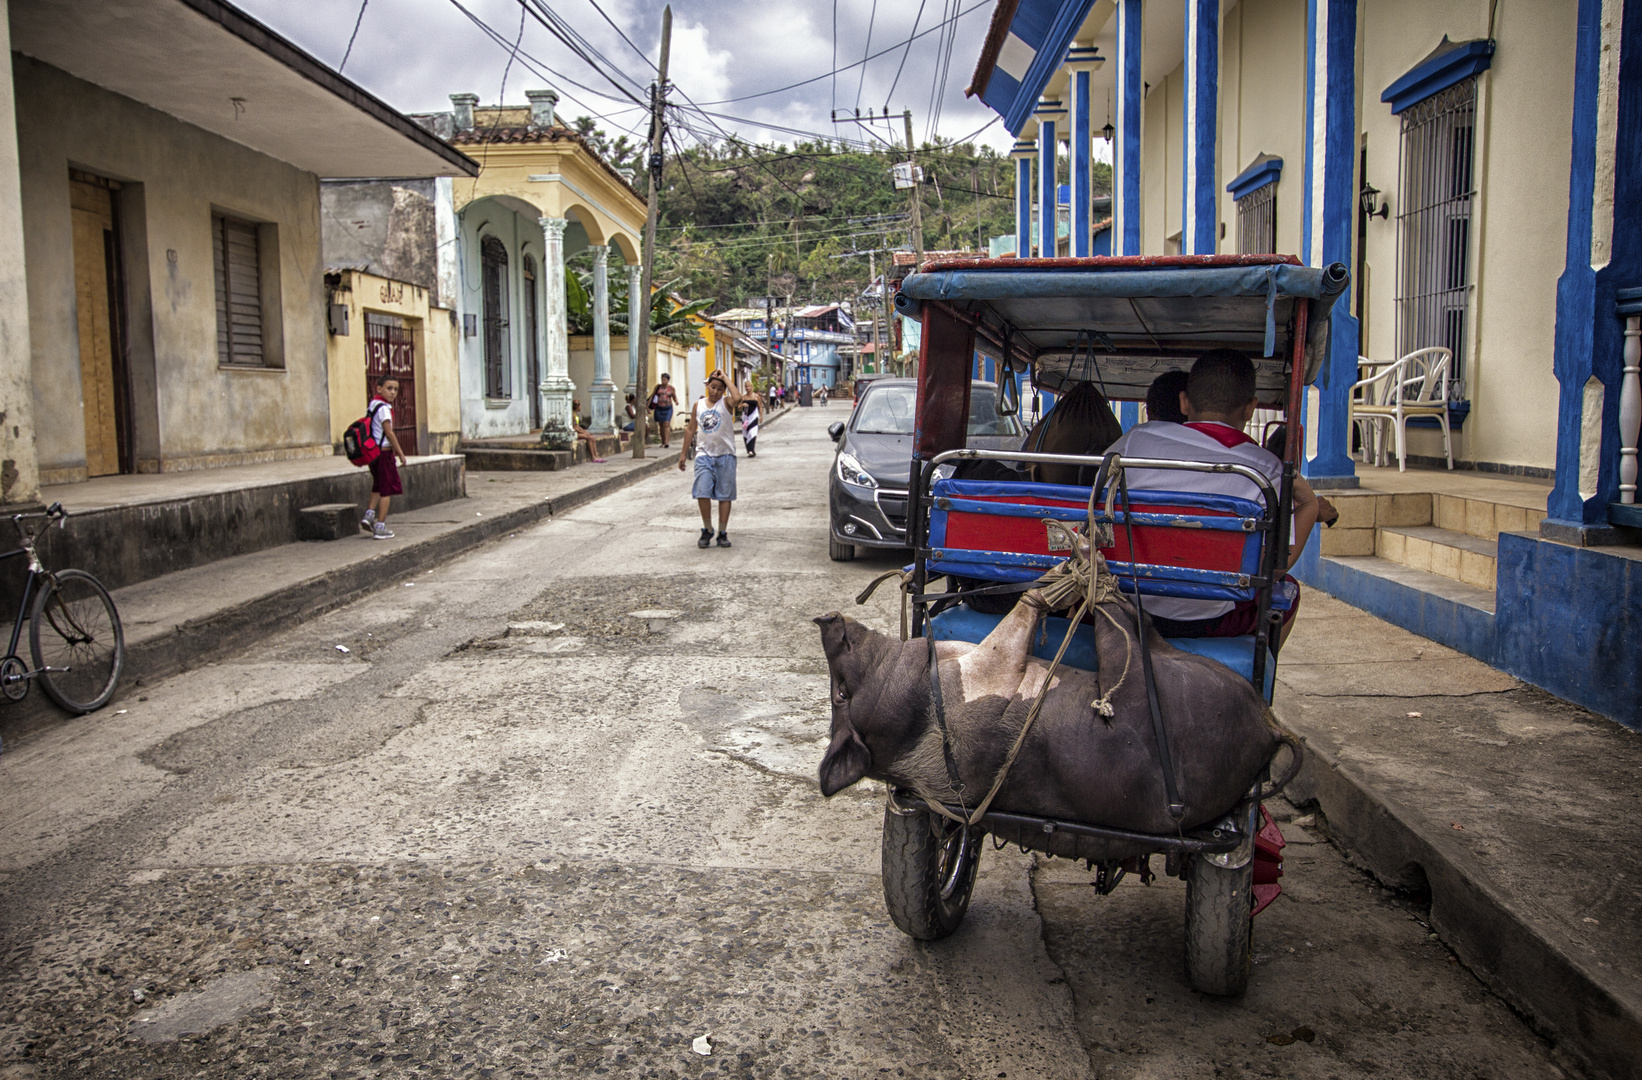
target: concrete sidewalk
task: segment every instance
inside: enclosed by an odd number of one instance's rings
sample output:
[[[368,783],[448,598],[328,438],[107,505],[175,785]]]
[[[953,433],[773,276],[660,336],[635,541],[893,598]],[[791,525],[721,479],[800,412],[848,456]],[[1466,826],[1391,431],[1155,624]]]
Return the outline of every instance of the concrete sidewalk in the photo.
[[[1401,629],[1310,589],[1279,666],[1275,712],[1309,744],[1308,764],[1290,791],[1291,800],[1316,803],[1330,837],[1385,883],[1430,894],[1432,927],[1474,973],[1519,1011],[1577,1067],[1603,1077],[1642,1077],[1642,839],[1642,741],[1636,734],[1444,646]]]

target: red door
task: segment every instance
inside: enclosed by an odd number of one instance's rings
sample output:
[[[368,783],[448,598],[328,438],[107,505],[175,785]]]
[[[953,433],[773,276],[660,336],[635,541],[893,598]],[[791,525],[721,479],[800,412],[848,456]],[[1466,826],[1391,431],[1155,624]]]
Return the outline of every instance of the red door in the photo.
[[[373,395],[377,378],[391,374],[400,384],[398,397],[393,408],[394,418],[393,429],[406,456],[418,455],[416,400],[414,376],[414,334],[403,325],[403,320],[390,316],[366,313],[367,382],[368,398]]]

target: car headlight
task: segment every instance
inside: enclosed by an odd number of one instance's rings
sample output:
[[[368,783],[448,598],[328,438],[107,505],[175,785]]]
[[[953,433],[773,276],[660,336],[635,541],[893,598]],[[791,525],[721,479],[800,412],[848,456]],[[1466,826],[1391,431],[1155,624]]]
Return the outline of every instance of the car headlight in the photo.
[[[853,456],[847,453],[839,453],[836,462],[836,471],[839,478],[843,483],[875,490],[879,484],[861,465]]]

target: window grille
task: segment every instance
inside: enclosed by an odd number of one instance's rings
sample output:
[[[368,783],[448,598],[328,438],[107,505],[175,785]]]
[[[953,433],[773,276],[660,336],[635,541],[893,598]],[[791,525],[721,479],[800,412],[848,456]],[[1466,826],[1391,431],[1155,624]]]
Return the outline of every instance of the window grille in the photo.
[[[484,327],[484,352],[485,396],[492,399],[510,398],[509,314],[507,273],[508,257],[504,244],[496,237],[486,237],[481,244],[482,288]]]
[[[254,223],[219,215],[212,216],[219,364],[265,366],[258,226]]]
[[[1238,252],[1245,254],[1268,254],[1276,252],[1276,195],[1277,185],[1274,181],[1236,200]]]
[[[1400,356],[1424,347],[1445,346],[1452,352],[1450,399],[1465,400],[1466,345],[1471,287],[1469,249],[1474,194],[1473,180],[1476,80],[1473,76],[1408,109],[1401,116],[1400,206],[1398,220],[1397,330]]]

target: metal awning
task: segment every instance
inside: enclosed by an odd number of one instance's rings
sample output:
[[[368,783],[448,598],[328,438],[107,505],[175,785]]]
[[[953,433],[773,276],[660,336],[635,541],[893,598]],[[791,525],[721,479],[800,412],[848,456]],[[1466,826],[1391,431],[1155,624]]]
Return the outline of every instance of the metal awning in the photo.
[[[476,176],[477,163],[233,6],[213,0],[9,0],[10,47],[72,75],[323,178]]]
[[[1330,311],[1350,280],[1344,264],[1310,269],[1289,256],[1182,256],[1069,259],[981,259],[935,262],[905,280],[895,303],[902,315],[915,318],[924,303],[940,303],[977,328],[976,350],[1002,361],[1006,346],[1017,371],[1031,365],[1034,383],[1051,390],[1082,380],[1102,385],[1109,399],[1142,400],[1152,381],[1165,371],[1187,368],[1196,357],[1214,348],[1233,348],[1254,359],[1261,400],[1282,400],[1293,344],[1296,306],[1309,303],[1305,348],[1305,382],[1312,382],[1327,354]]]

